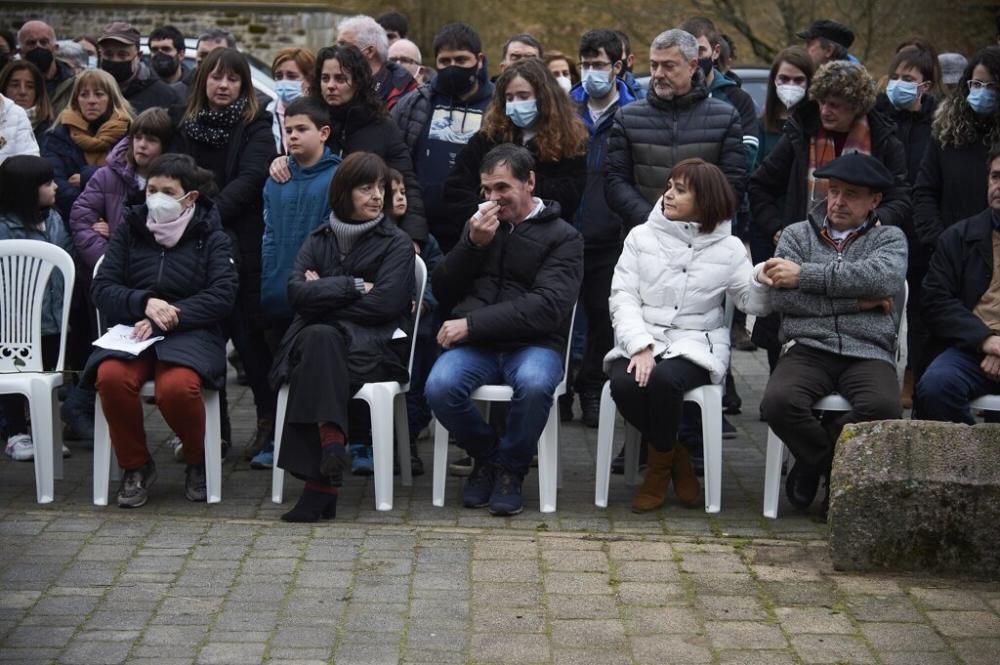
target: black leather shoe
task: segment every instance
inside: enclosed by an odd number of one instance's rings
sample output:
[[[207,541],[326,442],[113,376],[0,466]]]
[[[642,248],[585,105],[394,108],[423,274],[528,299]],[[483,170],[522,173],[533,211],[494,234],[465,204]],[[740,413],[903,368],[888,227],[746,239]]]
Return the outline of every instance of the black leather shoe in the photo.
[[[788,500],[798,509],[805,510],[812,504],[817,494],[821,472],[816,468],[797,461],[787,475],[785,488]]]

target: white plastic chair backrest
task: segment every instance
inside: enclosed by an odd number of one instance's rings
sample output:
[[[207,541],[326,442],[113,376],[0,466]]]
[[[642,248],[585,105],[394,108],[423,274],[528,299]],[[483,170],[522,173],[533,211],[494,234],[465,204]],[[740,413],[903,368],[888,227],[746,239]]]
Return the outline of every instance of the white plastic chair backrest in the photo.
[[[570,362],[570,358],[572,350],[573,332],[575,321],[575,316],[577,309],[577,304],[575,303],[572,310],[571,315],[567,338],[567,345],[564,360],[564,371],[563,378],[561,383],[565,383],[568,377],[568,367]]]
[[[908,352],[908,341],[907,337],[908,333],[906,312],[907,310],[909,288],[908,283],[904,280],[902,300],[896,298],[896,310],[895,314],[899,316],[899,320],[897,326],[896,359],[897,378],[902,386],[906,368]]]
[[[415,281],[417,288],[417,293],[412,335],[411,334],[410,349],[407,370],[408,374],[412,372],[412,367],[419,326],[421,315],[421,306],[426,288],[427,276],[427,270],[426,265],[420,256],[415,256]]]
[[[95,306],[96,313],[97,337],[94,339],[100,338],[105,332],[105,327],[100,310]],[[102,254],[98,259],[93,270],[92,278],[96,278],[101,265],[105,257]]]
[[[75,277],[75,267],[72,257],[57,245],[40,240],[13,239],[0,241],[0,372],[44,372],[41,354],[41,330],[43,301],[47,291],[53,268],[59,269],[63,278],[63,305],[61,319],[59,355],[54,371],[63,371],[69,314]]]

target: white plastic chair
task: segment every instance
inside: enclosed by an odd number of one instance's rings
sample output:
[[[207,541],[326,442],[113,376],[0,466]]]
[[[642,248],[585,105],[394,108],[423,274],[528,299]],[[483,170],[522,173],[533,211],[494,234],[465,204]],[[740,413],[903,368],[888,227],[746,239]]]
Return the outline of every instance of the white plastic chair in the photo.
[[[558,440],[560,420],[558,406],[558,399],[566,393],[569,358],[571,349],[573,324],[575,320],[576,305],[574,305],[571,316],[564,362],[564,371],[562,380],[556,387],[553,401],[546,424],[538,441],[538,473],[540,513],[554,513],[556,509],[560,472],[558,461]],[[436,419],[434,442],[432,504],[437,507],[444,507],[445,487],[447,474],[448,430]],[[513,388],[504,384],[489,384],[481,386],[470,394],[470,400],[488,403],[495,402],[510,402],[513,397]]]
[[[22,394],[28,399],[31,420],[37,503],[50,503],[54,497],[54,480],[63,478],[62,430],[57,408],[56,390],[62,385],[69,314],[75,277],[75,269],[72,257],[60,247],[44,241],[16,239],[0,241],[0,394]],[[53,268],[58,269],[63,277],[63,304],[61,321],[59,353],[55,369],[50,372],[44,370],[41,349],[42,332],[41,327],[43,301]]]
[[[204,446],[205,458],[207,503],[217,503],[221,501],[222,487],[222,460],[221,413],[219,392],[202,386],[202,395],[206,413]],[[103,411],[100,394],[97,393],[95,401],[93,476],[93,504],[105,507],[108,503],[109,477],[119,478],[117,459],[112,459],[113,453],[107,421]],[[147,381],[141,386],[140,393],[141,397],[155,397],[155,382]],[[98,309],[98,336],[103,335],[102,318]],[[95,278],[103,260],[103,256],[97,261],[93,273]]]
[[[412,473],[409,461],[409,428],[405,396],[409,389],[410,383],[401,384],[396,381],[365,383],[352,398],[364,400],[370,406],[371,416],[376,511],[391,511],[393,503],[393,451],[392,446],[394,433],[397,442],[401,480],[404,486],[412,486]],[[278,504],[283,503],[284,470],[277,466],[287,408],[289,387],[286,383],[279,390],[277,401],[274,442],[274,464],[272,472],[272,502]],[[423,300],[427,277],[427,267],[418,255],[415,259],[415,276],[417,288],[417,297],[407,370],[412,371],[413,358],[420,318],[420,304]]]
[[[778,518],[778,506],[780,502],[782,467],[788,452],[783,442],[769,426],[767,440],[763,510],[764,516],[773,519]],[[900,314],[900,320],[897,329],[897,377],[901,385],[905,371],[907,348],[906,306],[908,298],[908,284],[904,283],[904,296],[902,300],[902,307],[897,309]],[[837,393],[832,393],[818,400],[813,406],[813,410],[819,412],[848,412],[853,409],[848,400]]]
[[[701,410],[704,463],[705,512],[710,513],[720,512],[721,504],[722,429],[722,401],[725,385],[709,384],[687,391],[684,395],[684,401],[695,402]],[[597,442],[595,492],[595,505],[601,508],[607,508],[615,422],[617,411],[610,389],[610,382],[606,381],[602,389]],[[626,422],[625,451],[625,479],[627,485],[636,485],[638,481],[638,463],[641,432]],[[724,325],[728,330],[731,326],[734,314],[734,305],[727,299],[724,312]]]

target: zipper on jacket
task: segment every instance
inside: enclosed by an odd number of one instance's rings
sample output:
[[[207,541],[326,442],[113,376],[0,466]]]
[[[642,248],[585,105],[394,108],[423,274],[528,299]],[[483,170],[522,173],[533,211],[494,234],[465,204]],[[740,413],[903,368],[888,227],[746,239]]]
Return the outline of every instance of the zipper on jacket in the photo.
[[[161,249],[159,265],[157,275],[156,284],[157,290],[160,286],[165,260],[165,249]]]

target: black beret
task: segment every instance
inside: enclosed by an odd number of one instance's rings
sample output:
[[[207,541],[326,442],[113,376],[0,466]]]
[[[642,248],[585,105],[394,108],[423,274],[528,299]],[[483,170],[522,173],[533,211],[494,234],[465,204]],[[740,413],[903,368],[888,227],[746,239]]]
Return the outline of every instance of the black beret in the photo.
[[[855,38],[853,31],[843,24],[830,20],[824,20],[814,21],[809,28],[805,31],[797,33],[797,37],[806,41],[816,38],[823,38],[837,43],[848,49],[853,43]]]
[[[850,153],[841,156],[814,172],[814,177],[822,179],[834,178],[854,185],[865,186],[875,191],[884,192],[896,183],[891,173],[882,162],[874,157],[860,153]]]

